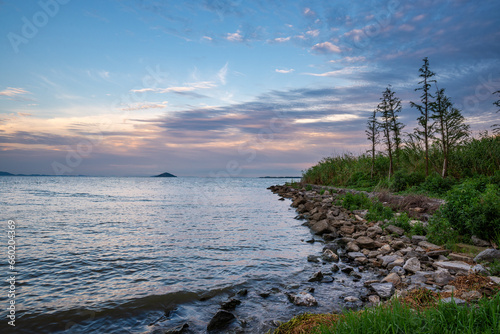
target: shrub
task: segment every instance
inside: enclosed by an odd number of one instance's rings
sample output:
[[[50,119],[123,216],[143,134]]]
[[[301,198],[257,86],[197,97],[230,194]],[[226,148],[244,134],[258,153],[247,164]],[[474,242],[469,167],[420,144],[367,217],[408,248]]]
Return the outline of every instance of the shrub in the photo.
[[[390,223],[398,227],[403,228],[406,232],[410,232],[411,228],[410,219],[407,213],[405,212],[397,216],[392,219]]]
[[[427,230],[427,237],[429,241],[436,244],[441,245],[448,243],[453,243],[457,242],[458,238],[458,233],[452,226],[446,218],[442,217],[441,212],[437,211],[439,212],[432,216],[428,223]]]
[[[391,185],[391,189],[397,192],[405,190],[414,186],[417,186],[423,182],[424,182],[425,178],[424,174],[417,172],[407,173],[400,170],[395,173]]]
[[[426,178],[424,182],[419,186],[420,189],[432,194],[441,195],[445,194],[448,191],[454,186],[456,182],[453,178],[443,178],[438,175],[431,175]]]
[[[446,194],[446,203],[441,210],[442,217],[448,221],[450,225],[462,235],[467,236],[475,235],[484,239],[488,239],[496,233],[500,233],[500,195],[499,186],[492,184],[486,184],[487,178],[482,177],[468,180],[456,186]]]
[[[368,209],[371,207],[372,203],[371,201],[366,194],[362,193],[353,194],[351,193],[346,193],[341,199],[341,205],[345,208],[352,211],[354,210],[363,209]]]
[[[382,221],[386,219],[388,220],[392,219],[394,214],[393,213],[392,209],[388,207],[385,207],[381,202],[377,201],[373,201],[366,218],[369,221],[377,221],[381,220]]]

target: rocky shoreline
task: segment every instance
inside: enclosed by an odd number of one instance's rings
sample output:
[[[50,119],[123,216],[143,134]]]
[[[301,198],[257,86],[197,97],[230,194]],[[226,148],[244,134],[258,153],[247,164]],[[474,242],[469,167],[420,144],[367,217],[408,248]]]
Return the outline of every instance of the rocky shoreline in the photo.
[[[211,319],[206,328],[207,332],[244,333],[247,320],[239,318],[237,308],[249,298],[260,298],[266,299],[271,296],[282,295],[289,302],[301,308],[305,312],[314,312],[314,307],[331,304],[331,298],[340,298],[339,307],[330,311],[338,314],[347,309],[359,309],[380,304],[390,299],[394,296],[403,297],[412,290],[425,288],[446,297],[442,301],[454,302],[458,304],[472,302],[500,290],[500,277],[489,276],[488,269],[477,262],[486,263],[500,258],[500,250],[493,249],[488,241],[476,239],[476,244],[485,248],[475,259],[465,254],[457,254],[427,241],[425,236],[414,235],[410,238],[404,235],[405,231],[401,228],[381,221],[371,223],[365,219],[367,212],[362,210],[352,212],[334,204],[339,196],[350,190],[312,185],[299,189],[286,185],[277,185],[267,188],[280,196],[279,200],[290,199],[298,214],[295,218],[304,221],[303,225],[309,227],[312,233],[311,238],[302,242],[325,244],[320,253],[308,255],[307,260],[311,265],[307,281],[275,287],[269,290],[251,291],[251,297],[247,288],[239,291],[221,303],[218,310]],[[420,208],[416,203],[405,206],[412,217],[427,220],[431,207],[437,208],[441,200],[431,200]],[[325,283],[337,282],[342,286],[349,284],[346,279],[356,284],[358,288],[333,294],[324,293],[325,290],[336,289]],[[164,334],[193,333],[187,322],[176,327],[157,332]],[[475,290],[464,287],[464,281],[474,280],[480,273],[482,284]],[[281,322],[273,321],[265,326],[268,329],[278,327]]]
[[[357,275],[364,271],[375,271],[380,279],[364,281],[364,285],[369,292],[345,297],[344,302],[348,304],[354,303],[357,307],[375,305],[394,296],[404,296],[408,291],[424,288],[429,290],[453,295],[455,303],[473,302],[499,288],[500,277],[489,276],[488,269],[479,263],[486,263],[500,258],[500,250],[493,249],[488,241],[476,239],[476,244],[487,248],[474,258],[461,254],[457,254],[427,241],[425,236],[414,235],[410,238],[404,235],[404,230],[386,222],[369,222],[365,219],[366,211],[351,212],[333,204],[339,195],[337,191],[331,187],[311,186],[311,190],[298,189],[285,185],[278,185],[267,188],[280,196],[292,200],[292,205],[298,213],[297,219],[305,219],[305,223],[320,240],[325,242],[322,254],[309,256],[308,260],[322,262],[326,271],[340,270]],[[473,290],[464,291],[456,287],[453,283],[472,274],[480,274],[487,277],[487,284],[482,286],[481,291]],[[297,305],[313,306],[319,303],[310,292],[305,291],[295,295],[290,295],[289,299]],[[356,266],[359,272],[349,267],[338,268],[334,263],[340,260]],[[322,270],[314,274],[310,279],[321,281],[325,278]],[[423,210],[417,207],[408,209],[418,212]],[[307,241],[315,242],[315,238]]]

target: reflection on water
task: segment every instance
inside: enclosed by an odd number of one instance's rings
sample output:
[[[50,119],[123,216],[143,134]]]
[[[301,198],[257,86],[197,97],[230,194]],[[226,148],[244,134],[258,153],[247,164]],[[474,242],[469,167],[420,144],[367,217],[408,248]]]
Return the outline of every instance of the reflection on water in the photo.
[[[283,281],[303,269],[307,255],[317,251],[320,246],[299,242],[310,236],[310,232],[294,219],[295,211],[290,209],[288,201],[283,202],[265,188],[284,180],[259,179],[155,178],[48,177],[0,177],[2,220],[13,219],[17,221],[19,288],[17,303],[20,326],[29,324],[42,332],[53,323],[86,320],[74,310],[92,310],[97,317],[83,327],[85,331],[109,332],[132,323],[135,330],[145,330],[145,323],[150,320],[144,310],[162,309],[165,299],[154,297],[182,293],[178,303],[197,300],[200,293],[271,279],[276,282]],[[113,315],[113,322],[108,318],[114,309],[120,316]],[[189,307],[196,307],[187,305],[183,312],[190,315]],[[2,304],[6,302],[5,295],[0,295]],[[98,317],[105,309],[107,316]],[[138,315],[133,309],[144,311]]]

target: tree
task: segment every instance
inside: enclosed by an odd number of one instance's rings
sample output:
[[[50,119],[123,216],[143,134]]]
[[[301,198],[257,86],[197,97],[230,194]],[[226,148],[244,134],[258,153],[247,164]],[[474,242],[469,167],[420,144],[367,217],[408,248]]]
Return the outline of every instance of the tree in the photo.
[[[380,128],[381,128],[390,163],[389,168],[389,177],[393,174],[394,170],[393,153],[399,154],[399,152],[401,141],[401,130],[404,126],[397,120],[398,114],[401,110],[401,100],[395,96],[395,92],[392,90],[390,84],[384,92],[380,102],[377,107],[377,112],[379,112],[381,116]]]
[[[369,151],[371,154],[371,179],[373,179],[375,159],[376,149],[376,145],[379,144],[379,124],[377,120],[377,109],[375,109],[372,114],[369,118],[367,124],[367,128],[364,132],[367,134],[367,138],[371,144],[371,148]]]
[[[430,105],[432,113],[431,118],[435,121],[436,131],[432,136],[437,142],[442,150],[443,160],[442,177],[445,178],[448,172],[449,158],[449,152],[458,144],[468,137],[470,132],[470,126],[464,123],[465,119],[459,110],[453,107],[453,105],[450,100],[445,94],[445,89],[437,89],[435,102]]]
[[[493,131],[495,134],[500,134],[500,124],[493,124],[492,126],[493,128],[494,126]],[[500,99],[496,101],[493,104],[500,108]],[[500,97],[500,90],[493,93],[494,94],[499,94]],[[500,112],[500,109],[499,109],[495,112]]]
[[[413,102],[410,102],[411,107],[417,108],[421,115],[417,120],[422,129],[415,128],[415,133],[417,138],[424,141],[426,168],[426,176],[429,176],[429,139],[432,134],[432,128],[429,124],[429,107],[431,102],[430,99],[434,97],[430,93],[431,83],[435,82],[437,81],[431,79],[435,74],[434,72],[430,71],[428,58],[425,56],[423,66],[419,70],[420,74],[419,76],[423,79],[418,84],[423,86],[415,89],[415,91],[422,90],[421,100],[421,104],[417,104]]]

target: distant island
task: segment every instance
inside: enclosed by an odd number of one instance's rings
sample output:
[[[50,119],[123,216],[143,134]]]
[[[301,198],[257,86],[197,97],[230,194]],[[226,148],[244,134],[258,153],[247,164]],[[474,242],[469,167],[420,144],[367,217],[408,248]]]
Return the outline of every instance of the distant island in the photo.
[[[262,177],[258,177],[261,178],[266,178],[264,179],[271,178],[284,179],[284,178],[288,179],[292,178],[295,179],[299,179],[303,177],[300,176],[266,176]]]
[[[167,172],[166,172],[164,173],[163,173],[159,175],[153,176],[154,177],[178,177],[174,175]]]
[[[0,171],[0,176],[50,176],[52,175],[35,174],[28,174],[30,175],[22,174],[13,174],[8,172],[2,171]]]

